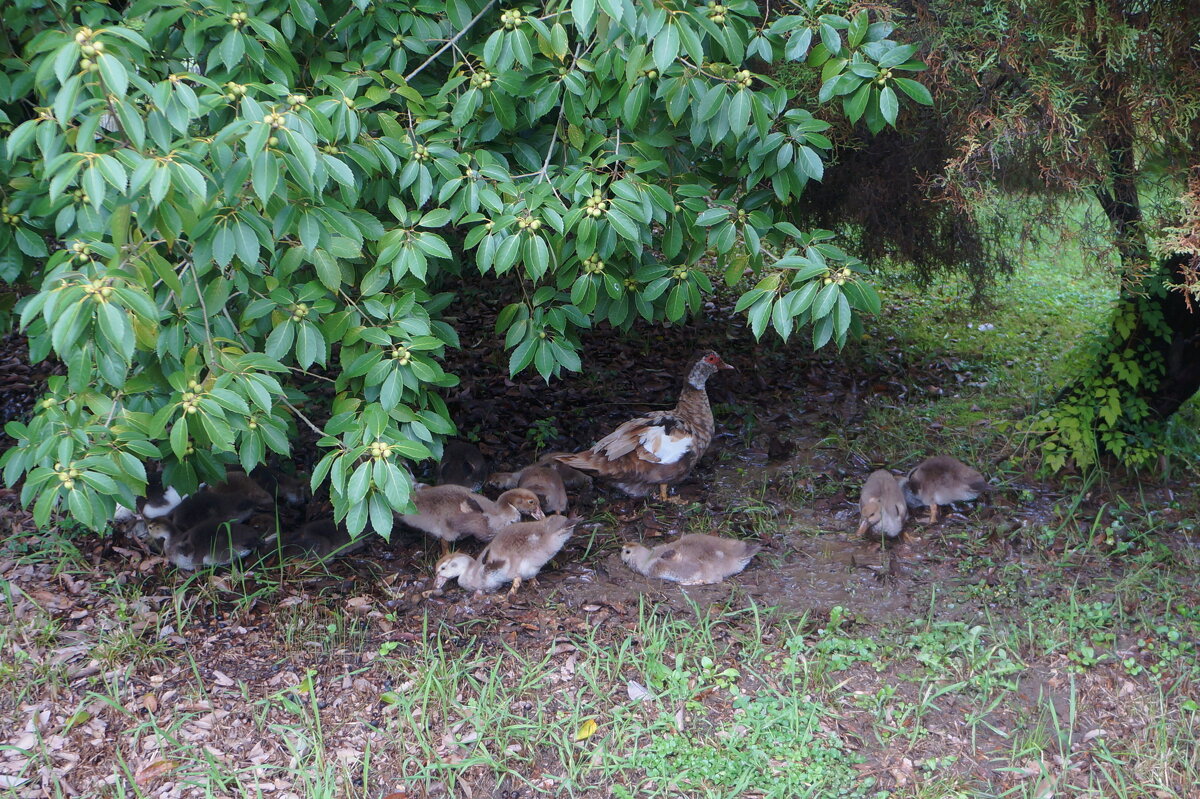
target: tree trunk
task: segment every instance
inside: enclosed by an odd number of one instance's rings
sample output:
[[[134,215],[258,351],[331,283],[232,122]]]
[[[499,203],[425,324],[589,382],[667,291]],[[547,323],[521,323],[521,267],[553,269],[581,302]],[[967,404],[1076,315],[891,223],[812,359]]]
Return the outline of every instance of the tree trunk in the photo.
[[[1120,308],[1134,310],[1135,318],[1131,333],[1117,328],[1111,334],[1102,358],[1113,352],[1124,353],[1133,350],[1140,366],[1151,378],[1124,390],[1127,396],[1131,394],[1143,399],[1158,421],[1168,418],[1200,389],[1200,313],[1190,306],[1183,293],[1166,289],[1164,283],[1183,283],[1182,269],[1193,261],[1191,255],[1179,254],[1162,261],[1135,285],[1123,287]],[[1113,226],[1116,246],[1123,265],[1126,269],[1150,262],[1136,180],[1137,164],[1131,135],[1126,130],[1113,127],[1106,138],[1110,166],[1111,190],[1096,192],[1102,208]],[[1104,361],[1097,365],[1097,375],[1102,376],[1115,367]]]
[[[1161,358],[1165,371],[1157,385],[1146,393],[1145,399],[1151,410],[1161,419],[1168,418],[1200,390],[1200,312],[1189,306],[1184,294],[1179,291],[1166,289],[1163,284],[1169,282],[1177,285],[1183,281],[1182,269],[1192,262],[1194,255],[1178,254],[1160,263],[1159,268],[1145,280],[1146,293],[1141,301],[1162,314],[1162,321],[1169,335],[1160,335],[1145,320],[1141,320],[1130,338],[1141,343],[1144,350]]]

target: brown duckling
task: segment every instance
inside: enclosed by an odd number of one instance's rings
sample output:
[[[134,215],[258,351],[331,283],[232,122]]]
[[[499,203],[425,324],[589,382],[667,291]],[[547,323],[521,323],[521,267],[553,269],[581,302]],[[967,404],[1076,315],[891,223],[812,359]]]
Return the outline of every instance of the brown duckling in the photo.
[[[489,471],[488,462],[480,450],[475,445],[459,440],[451,440],[444,445],[442,458],[438,466],[437,479],[439,485],[452,484],[467,487],[474,491],[479,491],[486,481]]]
[[[511,581],[510,597],[519,587],[522,580],[533,580],[544,565],[558,553],[571,535],[580,518],[555,515],[536,521],[514,523],[501,530],[476,559],[461,553],[448,554],[440,559],[435,569],[435,589],[441,589],[448,580],[457,578],[460,586],[468,590],[493,592]]]
[[[304,481],[266,465],[260,464],[253,469],[250,476],[267,494],[277,502],[282,502],[293,506],[303,504],[308,495],[307,487]]]
[[[908,503],[915,506],[926,505],[930,507],[929,523],[937,522],[938,506],[955,502],[972,500],[992,488],[981,473],[949,455],[929,457],[910,472],[902,485]]]
[[[206,488],[184,499],[171,513],[168,518],[178,530],[188,530],[207,520],[243,522],[260,509],[261,496],[232,493],[216,493]]]
[[[502,488],[510,488],[517,487],[529,490],[538,495],[543,511],[561,514],[567,510],[568,499],[563,479],[556,469],[543,466],[530,466],[514,473],[494,473],[489,480],[489,484]]]
[[[250,554],[261,547],[264,542],[256,530],[240,523],[219,521],[210,519],[182,532],[176,525],[164,518],[147,521],[147,534],[151,540],[159,542],[168,560],[178,568],[190,571],[206,566],[216,566],[227,565]]]
[[[623,547],[621,558],[633,570],[646,576],[677,582],[684,585],[696,585],[717,583],[742,571],[761,547],[744,541],[703,534],[686,534],[674,542],[649,549],[640,544],[627,544]]]
[[[857,531],[859,535],[864,535],[869,528],[877,534],[892,539],[897,538],[900,534],[908,514],[904,493],[898,480],[888,470],[877,470],[870,475],[863,488],[860,497],[860,524]]]
[[[243,499],[254,504],[256,510],[263,511],[269,511],[274,508],[275,501],[274,496],[270,493],[253,477],[240,470],[232,469],[227,471],[225,480],[208,485],[204,490],[219,495]]]
[[[451,484],[435,486],[419,485],[412,497],[418,513],[400,515],[399,519],[406,524],[440,539],[443,554],[449,551],[449,543],[468,535],[483,541],[490,541],[501,528],[520,520],[523,513],[540,520],[543,515],[537,495],[525,489],[514,489],[505,492],[494,502],[483,496],[472,492],[466,487]]]
[[[587,450],[557,459],[570,467],[591,472],[612,482],[627,495],[637,497],[647,496],[657,487],[662,499],[666,502],[668,485],[685,479],[707,449],[714,434],[714,420],[706,389],[707,380],[720,369],[733,369],[714,352],[708,352],[690,366],[682,392],[674,409],[654,412],[627,421]]]
[[[558,473],[564,484],[566,490],[576,492],[590,489],[593,484],[592,478],[588,475],[559,461],[559,457],[571,456],[572,453],[562,451],[545,453],[531,465],[535,467],[547,467],[552,468]]]
[[[363,548],[367,541],[365,534],[355,538],[351,536],[345,526],[336,523],[331,519],[320,519],[303,525],[290,532],[284,533],[280,538],[280,548],[283,555],[289,557],[313,558],[320,561],[329,560],[356,552]]]

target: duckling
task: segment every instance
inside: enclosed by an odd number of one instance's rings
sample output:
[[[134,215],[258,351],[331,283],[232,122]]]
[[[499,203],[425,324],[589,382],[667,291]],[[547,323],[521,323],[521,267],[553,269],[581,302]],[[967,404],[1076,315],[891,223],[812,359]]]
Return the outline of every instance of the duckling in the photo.
[[[487,460],[476,446],[465,441],[453,440],[445,444],[441,461],[438,466],[437,475],[438,484],[453,484],[467,487],[474,491],[480,491],[487,477],[489,470]]]
[[[365,534],[356,538],[351,536],[343,525],[336,524],[332,519],[320,519],[306,524],[281,536],[281,551],[287,557],[308,557],[323,561],[350,554],[364,548],[367,540]]]
[[[506,583],[512,583],[508,596],[517,591],[523,580],[533,580],[544,565],[559,552],[581,519],[554,515],[537,521],[514,523],[502,529],[475,560],[462,553],[448,554],[440,559],[435,569],[435,589],[441,589],[448,580],[457,578],[460,586],[468,590],[494,592]]]
[[[175,527],[181,530],[188,530],[207,520],[243,522],[259,509],[259,498],[232,493],[216,493],[208,489],[204,489],[189,496],[176,506],[168,517]]]
[[[568,500],[563,478],[556,469],[546,466],[529,466],[515,473],[494,473],[489,480],[489,484],[504,488],[518,487],[537,493],[544,511],[561,514],[566,511]]]
[[[537,495],[525,489],[514,489],[504,492],[495,502],[462,486],[450,484],[437,486],[419,485],[412,498],[418,513],[400,515],[399,519],[406,524],[440,539],[443,555],[449,551],[449,544],[469,534],[483,541],[490,541],[501,528],[518,521],[524,513],[539,519],[544,517]]]
[[[245,557],[263,545],[263,541],[256,530],[240,523],[219,521],[210,519],[182,532],[176,525],[164,518],[151,520],[147,524],[147,532],[150,539],[159,542],[168,560],[178,568],[190,571],[206,566],[216,566],[227,565],[238,559]]]
[[[113,521],[121,523],[133,521],[138,516],[144,519],[160,518],[169,514],[182,500],[181,495],[172,487],[168,486],[164,487],[162,483],[162,476],[160,472],[152,472],[147,475],[146,495],[137,498],[134,510],[118,506],[113,515]]]
[[[860,497],[860,524],[857,531],[858,535],[864,535],[869,528],[877,533],[893,539],[899,536],[908,514],[908,508],[900,484],[889,471],[880,469],[870,475],[863,488]]]
[[[983,493],[991,490],[991,486],[978,471],[949,456],[935,456],[925,460],[910,472],[902,485],[908,504],[930,506],[929,524],[937,521],[938,506],[959,501],[973,500]]]
[[[559,461],[558,457],[571,455],[572,453],[561,451],[544,453],[532,466],[553,468],[559,475],[566,489],[575,492],[590,489],[593,484],[593,479],[588,475]]]
[[[225,480],[207,486],[206,490],[214,494],[244,499],[254,504],[256,510],[269,511],[274,507],[274,497],[256,480],[251,476],[240,470],[231,469],[227,471]]]
[[[703,534],[686,534],[674,542],[649,549],[640,544],[627,544],[623,547],[621,558],[633,570],[646,576],[677,582],[684,585],[696,585],[717,583],[742,571],[761,547],[744,541]]]
[[[251,471],[250,476],[267,494],[276,500],[293,506],[302,504],[307,497],[307,487],[303,480],[294,477],[272,467],[260,464]]]

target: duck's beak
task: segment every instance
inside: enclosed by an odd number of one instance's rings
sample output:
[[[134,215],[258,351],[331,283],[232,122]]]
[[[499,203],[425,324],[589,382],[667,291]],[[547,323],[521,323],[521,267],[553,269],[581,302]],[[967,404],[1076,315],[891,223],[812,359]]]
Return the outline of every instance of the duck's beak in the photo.
[[[718,369],[731,370],[736,370],[736,367],[728,364],[721,359],[718,364]]]
[[[532,517],[537,520],[542,520],[545,518],[545,514],[541,507],[539,506],[532,511],[531,514]]]
[[[434,584],[434,590],[439,591],[443,589],[444,585],[448,582],[448,578],[441,576],[436,576]]]

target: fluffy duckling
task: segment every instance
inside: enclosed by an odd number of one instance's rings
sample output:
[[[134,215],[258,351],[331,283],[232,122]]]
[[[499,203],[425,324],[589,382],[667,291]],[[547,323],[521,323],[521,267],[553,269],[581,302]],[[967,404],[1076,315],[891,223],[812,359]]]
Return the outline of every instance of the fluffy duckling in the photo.
[[[260,509],[259,497],[230,493],[216,493],[205,488],[183,500],[169,515],[169,519],[178,530],[188,530],[210,519],[219,522],[243,522]]]
[[[468,590],[493,592],[511,581],[510,596],[518,589],[523,580],[533,580],[544,565],[558,553],[572,533],[581,518],[553,515],[537,521],[514,523],[502,529],[475,560],[462,553],[449,554],[440,559],[435,569],[435,589],[441,589],[448,580],[457,578],[460,586]]]
[[[216,566],[227,565],[252,553],[264,544],[257,530],[239,523],[219,521],[210,519],[182,532],[176,525],[165,519],[153,519],[147,523],[147,533],[150,539],[159,542],[168,560],[178,568],[190,571],[206,566]]]
[[[928,505],[930,509],[929,524],[937,521],[938,506],[954,502],[972,500],[991,489],[990,485],[978,471],[949,456],[930,457],[910,471],[902,486],[909,504],[916,505]]]
[[[523,513],[539,519],[544,517],[537,495],[525,489],[514,489],[505,492],[494,502],[483,496],[472,492],[466,487],[451,484],[435,486],[419,485],[412,498],[418,513],[400,515],[399,519],[406,524],[440,539],[443,554],[449,551],[449,543],[469,535],[488,542],[504,527],[520,520]]]
[[[646,576],[677,582],[684,585],[696,585],[717,583],[742,571],[760,549],[759,545],[737,540],[702,534],[686,534],[674,542],[649,549],[640,544],[627,544],[623,547],[621,558],[633,570]]]
[[[250,476],[266,493],[276,501],[281,501],[289,505],[298,505],[303,503],[307,497],[307,487],[302,480],[268,466],[260,464],[253,469]]]
[[[169,514],[181,503],[183,497],[171,486],[163,486],[161,473],[157,472],[147,474],[147,484],[144,497],[137,497],[136,506],[134,510],[118,506],[113,516],[113,522],[127,522],[132,521],[139,516],[144,519],[160,518]]]
[[[467,487],[474,491],[480,491],[487,477],[489,470],[487,460],[476,446],[465,441],[453,440],[445,444],[441,461],[438,466],[437,475],[438,484],[453,484]]]
[[[366,536],[352,537],[344,526],[337,524],[331,519],[323,519],[310,522],[281,536],[281,550],[284,556],[309,558],[324,561],[350,554],[363,548],[366,544]]]
[[[559,456],[568,456],[573,453],[562,451],[545,453],[531,465],[535,467],[548,467],[554,469],[559,475],[567,490],[574,492],[590,489],[593,484],[593,479],[588,475],[559,461]]]
[[[860,524],[856,533],[863,536],[869,528],[877,534],[893,539],[899,536],[908,514],[904,493],[898,480],[888,470],[877,470],[870,475],[863,488],[860,497]]]
[[[270,493],[256,480],[251,476],[240,470],[227,470],[225,480],[207,486],[205,490],[218,495],[244,499],[254,504],[256,510],[268,511],[274,507],[274,496]]]
[[[544,511],[562,514],[567,509],[568,499],[563,478],[556,469],[546,466],[529,466],[515,473],[494,473],[488,483],[501,488],[512,488],[517,487],[529,490],[538,495]]]

